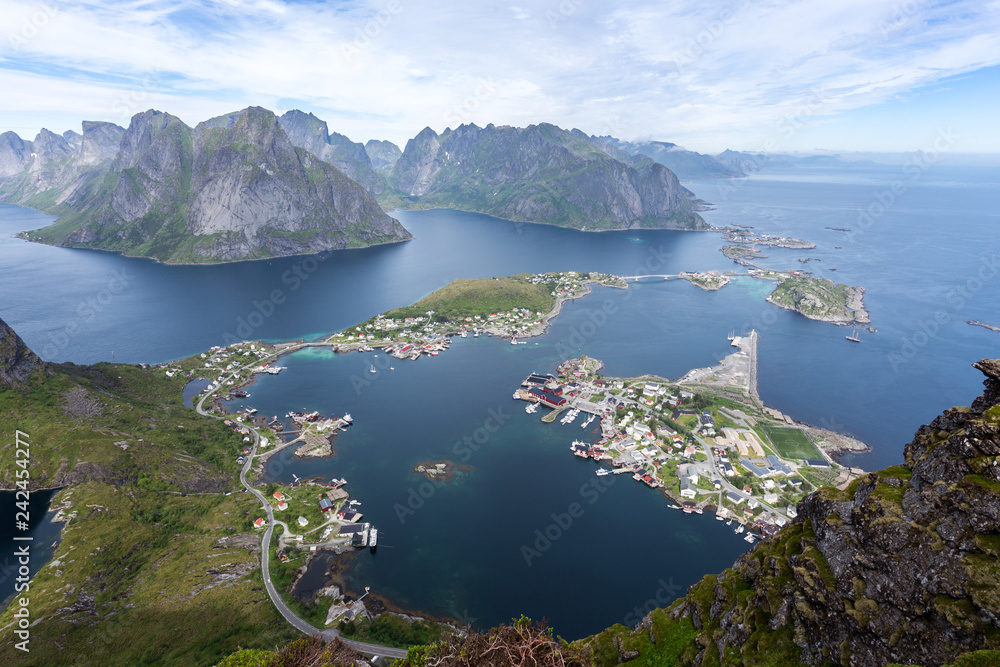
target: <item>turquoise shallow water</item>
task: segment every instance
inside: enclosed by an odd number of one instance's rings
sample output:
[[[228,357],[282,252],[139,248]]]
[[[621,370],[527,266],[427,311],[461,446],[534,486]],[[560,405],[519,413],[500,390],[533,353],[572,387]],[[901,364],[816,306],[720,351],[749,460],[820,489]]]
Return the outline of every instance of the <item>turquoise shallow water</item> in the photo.
[[[815,241],[815,251],[767,249],[766,266],[801,268],[843,282],[863,285],[877,334],[865,335],[862,345],[847,343],[844,329],[811,321],[765,303],[768,285],[746,279],[711,294],[680,281],[640,284],[627,291],[604,289],[568,305],[539,345],[516,346],[483,338],[459,340],[436,359],[398,362],[356,393],[349,377],[369,378],[370,356],[299,353],[283,362],[290,370],[255,384],[250,403],[271,415],[302,408],[352,412],[358,424],[337,440],[338,456],[326,461],[284,463],[272,476],[289,480],[291,473],[347,476],[355,496],[384,532],[377,556],[359,558],[348,576],[355,586],[369,585],[402,605],[489,623],[522,613],[549,618],[569,638],[618,622],[669,588],[672,596],[704,573],[722,569],[746,546],[712,519],[671,512],[657,493],[625,479],[593,498],[582,485],[594,481],[593,465],[570,457],[568,442],[584,433],[578,427],[544,426],[514,406],[509,393],[529,370],[550,371],[569,351],[604,359],[608,374],[631,375],[648,372],[675,378],[692,367],[711,365],[729,350],[728,331],[760,331],[760,393],[767,403],[803,421],[851,433],[875,448],[850,460],[870,470],[898,462],[914,430],[948,406],[970,402],[980,392],[980,374],[969,366],[977,358],[1000,355],[1000,335],[964,323],[968,318],[1000,325],[1000,291],[995,273],[1000,169],[935,166],[907,185],[904,193],[882,211],[872,207],[886,187],[905,176],[895,167],[769,175],[738,182],[694,182],[686,185],[717,208],[704,216],[715,225],[738,224]],[[295,258],[209,267],[170,267],[100,252],[45,247],[11,238],[14,232],[47,223],[46,215],[0,205],[0,314],[35,349],[51,360],[157,362],[204,350],[249,325],[252,338],[289,339],[335,330],[419,298],[454,278],[507,275],[521,271],[598,270],[628,275],[737,267],[721,255],[716,234],[655,231],[590,234],[451,211],[395,213],[417,239],[406,244],[328,254],[320,261]],[[462,462],[454,444],[483,426],[492,408],[512,414],[468,460],[469,475],[420,498],[422,478],[408,472],[420,460],[447,458]],[[585,511],[529,567],[522,551],[576,501]],[[395,509],[417,504],[424,502],[411,516]]]

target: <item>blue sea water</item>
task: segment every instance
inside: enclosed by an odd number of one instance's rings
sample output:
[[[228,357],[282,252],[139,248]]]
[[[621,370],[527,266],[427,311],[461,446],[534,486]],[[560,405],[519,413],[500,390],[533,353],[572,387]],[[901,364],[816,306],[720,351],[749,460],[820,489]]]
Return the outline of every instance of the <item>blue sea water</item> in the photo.
[[[668,510],[661,495],[629,480],[619,480],[590,503],[594,464],[571,458],[567,444],[584,433],[578,426],[543,425],[511,402],[510,393],[528,370],[551,371],[568,350],[604,360],[607,374],[628,376],[646,372],[676,378],[692,367],[708,366],[729,352],[728,332],[760,331],[760,393],[766,403],[802,421],[853,434],[874,448],[848,461],[871,470],[898,462],[914,430],[951,405],[969,403],[980,391],[981,375],[969,365],[979,358],[1000,356],[1000,334],[964,323],[971,318],[1000,326],[997,263],[1000,168],[933,165],[916,176],[897,167],[775,172],[743,180],[686,182],[699,197],[716,205],[703,216],[714,225],[748,225],[756,231],[815,241],[816,250],[765,249],[764,266],[802,270],[864,288],[876,333],[864,333],[861,345],[845,341],[846,329],[805,319],[764,302],[771,285],[747,278],[711,294],[682,281],[635,284],[629,291],[598,288],[592,296],[568,304],[547,334],[522,347],[487,338],[458,340],[438,358],[394,362],[395,370],[368,374],[373,355],[336,355],[312,350],[285,357],[288,372],[256,382],[248,403],[271,415],[304,408],[354,415],[357,425],[338,438],[336,458],[305,462],[283,457],[268,472],[275,480],[307,475],[346,476],[367,517],[384,531],[378,554],[357,558],[347,575],[352,587],[369,586],[402,606],[492,624],[523,613],[551,619],[559,633],[572,638],[621,621],[651,600],[675,595],[703,574],[727,566],[745,546],[717,521]],[[104,360],[157,362],[198,352],[233,337],[279,340],[320,335],[409,303],[455,278],[508,275],[522,271],[595,270],[630,275],[740,269],[720,253],[717,233],[638,231],[594,234],[452,211],[395,212],[416,240],[394,246],[220,266],[170,266],[100,252],[46,247],[11,238],[15,232],[49,223],[47,215],[0,205],[0,315],[45,359],[82,363]],[[472,468],[452,484],[429,489],[411,469],[418,461],[446,458]],[[492,409],[510,416],[476,451],[455,446],[484,427]],[[546,530],[559,536],[537,557],[527,559],[521,546],[531,547]],[[584,512],[563,530],[559,519],[575,501]]]

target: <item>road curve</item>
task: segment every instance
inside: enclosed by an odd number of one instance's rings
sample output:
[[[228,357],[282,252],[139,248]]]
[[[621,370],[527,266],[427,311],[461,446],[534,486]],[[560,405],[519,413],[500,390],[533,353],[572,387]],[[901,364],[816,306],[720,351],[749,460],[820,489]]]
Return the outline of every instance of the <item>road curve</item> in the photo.
[[[250,428],[254,439],[251,452],[240,471],[240,483],[260,501],[267,516],[267,528],[262,538],[261,547],[261,564],[265,588],[273,604],[286,621],[302,633],[329,641],[339,637],[340,633],[337,628],[318,629],[298,616],[287,605],[272,583],[269,570],[270,544],[275,523],[271,505],[260,491],[248,483],[246,476],[256,455],[260,440],[260,435],[256,429]],[[368,655],[390,657],[399,659],[406,656],[407,650],[341,638],[342,642],[355,650]],[[217,389],[222,387],[224,380],[216,388],[202,396],[195,408],[200,415],[217,419],[221,417],[207,413],[204,409],[203,404]],[[279,353],[271,356],[279,356],[307,345],[286,349]],[[250,366],[250,364],[230,374],[228,379]],[[259,361],[252,365],[259,365]]]

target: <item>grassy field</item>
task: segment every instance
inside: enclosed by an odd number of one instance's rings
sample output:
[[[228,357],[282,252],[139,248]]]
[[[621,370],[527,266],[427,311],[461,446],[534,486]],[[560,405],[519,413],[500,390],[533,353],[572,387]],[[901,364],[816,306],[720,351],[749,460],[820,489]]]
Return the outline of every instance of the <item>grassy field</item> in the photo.
[[[553,307],[555,300],[547,286],[543,284],[536,285],[515,277],[476,279],[459,279],[432,293],[412,306],[392,311],[386,315],[394,317],[411,317],[423,315],[429,310],[433,310],[437,319],[479,316],[485,317],[493,313],[509,311],[513,308],[525,308],[545,314]]]
[[[794,428],[761,426],[761,428],[767,436],[782,458],[791,459],[822,458],[816,448],[801,429]]]

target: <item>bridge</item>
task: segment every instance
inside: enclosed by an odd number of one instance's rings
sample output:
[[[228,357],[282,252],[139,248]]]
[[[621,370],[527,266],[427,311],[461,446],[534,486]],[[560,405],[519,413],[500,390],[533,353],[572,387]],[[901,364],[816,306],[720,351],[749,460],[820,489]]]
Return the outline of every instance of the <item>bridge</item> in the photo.
[[[663,280],[676,279],[680,276],[676,274],[669,275],[667,274],[659,274],[657,275],[624,276],[622,276],[622,279],[633,282],[648,281],[654,281],[658,279]]]

